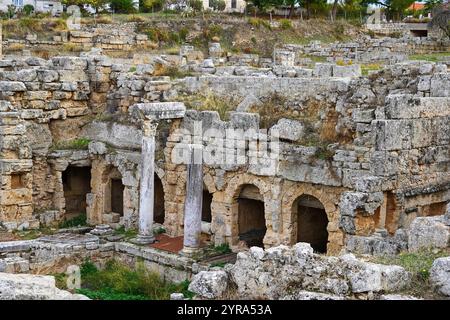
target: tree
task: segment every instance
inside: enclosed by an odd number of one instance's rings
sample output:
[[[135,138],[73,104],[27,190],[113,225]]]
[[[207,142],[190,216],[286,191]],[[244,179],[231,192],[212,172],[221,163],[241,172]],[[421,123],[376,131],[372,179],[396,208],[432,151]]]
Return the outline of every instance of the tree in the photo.
[[[395,18],[395,20],[400,20],[402,16],[404,11],[413,3],[416,1],[414,0],[362,0],[363,5],[370,4],[375,4],[380,5],[385,7],[387,11],[391,16],[393,18]]]
[[[194,12],[199,12],[203,10],[203,2],[200,0],[189,0],[189,2],[188,2],[190,9],[191,7]]]
[[[336,19],[337,12],[339,1],[340,0],[334,0],[332,8],[331,17],[332,21],[335,21]]]
[[[213,10],[218,11],[224,11],[226,7],[226,2],[223,0],[210,0],[210,2],[209,2]]]
[[[429,24],[431,28],[441,30],[449,39],[450,37],[450,12],[449,5],[448,3],[446,4],[442,4],[435,7],[432,12],[432,19]]]
[[[94,10],[95,8],[95,12],[99,12],[99,8],[100,9],[106,5],[109,1],[107,0],[62,0],[61,3],[67,6],[73,5],[77,5],[81,7],[87,6],[91,6]]]
[[[111,9],[116,13],[123,13],[127,14],[128,13],[132,13],[136,12],[136,8],[134,6],[133,0],[108,0]],[[92,0],[95,1],[100,1],[98,0]]]
[[[143,12],[150,12],[157,11],[161,10],[164,6],[165,2],[165,0],[140,0],[140,10]]]
[[[25,14],[26,16],[30,16],[34,11],[34,9],[33,5],[27,4],[25,5],[24,6],[22,10]]]
[[[437,6],[442,4],[443,2],[443,0],[426,0],[425,2],[425,6],[424,8],[426,13],[432,12],[433,9]]]

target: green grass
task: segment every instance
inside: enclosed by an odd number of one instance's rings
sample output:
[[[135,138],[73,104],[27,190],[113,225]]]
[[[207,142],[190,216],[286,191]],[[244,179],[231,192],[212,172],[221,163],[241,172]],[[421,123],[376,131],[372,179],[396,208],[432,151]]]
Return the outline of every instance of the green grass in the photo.
[[[51,229],[46,227],[41,227],[43,228],[35,229],[18,231],[14,231],[13,233],[22,240],[31,240],[36,239],[44,235],[51,235],[55,232]]]
[[[444,53],[440,53],[424,54],[410,55],[409,58],[411,60],[421,60],[433,62],[440,62],[443,57],[447,57],[450,56],[450,52],[446,52]]]
[[[374,63],[370,64],[363,64],[361,65],[361,69],[362,75],[366,76],[372,71],[377,71],[382,69],[382,66],[378,64]]]
[[[86,214],[82,214],[78,216],[64,221],[59,224],[59,228],[69,228],[81,226],[86,226],[87,224],[87,218]]]
[[[410,294],[422,296],[432,291],[429,282],[430,269],[435,259],[449,255],[449,252],[445,251],[423,250],[416,253],[405,252],[395,256],[389,256],[375,257],[373,262],[390,265],[399,265],[412,274],[412,284],[408,291]]]
[[[220,254],[224,254],[231,253],[231,250],[228,244],[226,243],[224,244],[223,244],[216,246],[213,248],[214,252]]]
[[[222,268],[227,264],[224,262],[217,262],[212,264],[211,263],[210,267],[217,267]]]
[[[280,22],[280,28],[284,30],[291,29],[293,28],[291,20],[287,19],[281,19]]]
[[[167,67],[163,66],[157,73],[158,76],[168,76],[172,79],[178,79],[187,77],[192,76],[192,75],[193,74],[188,71],[184,71],[180,70],[177,66],[169,66]]]
[[[57,273],[53,274],[49,274],[55,277],[56,285],[56,287],[63,290],[67,290],[67,275],[64,273]]]
[[[122,226],[121,227],[115,230],[115,234],[118,235],[123,235],[126,241],[127,240],[132,239],[136,237],[138,233],[138,231],[134,229],[131,229],[125,230],[125,228],[126,227]]]
[[[82,288],[76,291],[85,295],[94,300],[165,300],[170,298],[170,294],[176,292],[182,292],[186,297],[192,298],[194,294],[188,291],[189,282],[185,281],[177,284],[165,281],[156,273],[147,270],[142,263],[138,263],[135,269],[131,269],[122,263],[114,260],[109,260],[103,270],[99,270],[91,261],[87,261],[82,264],[81,269]]]
[[[157,228],[159,229],[154,230],[154,234],[157,235],[161,234],[166,233],[166,229],[162,227]]]
[[[90,139],[84,138],[78,138],[76,139],[64,141],[60,141],[53,144],[50,149],[51,151],[58,150],[87,150],[89,143],[91,142]]]

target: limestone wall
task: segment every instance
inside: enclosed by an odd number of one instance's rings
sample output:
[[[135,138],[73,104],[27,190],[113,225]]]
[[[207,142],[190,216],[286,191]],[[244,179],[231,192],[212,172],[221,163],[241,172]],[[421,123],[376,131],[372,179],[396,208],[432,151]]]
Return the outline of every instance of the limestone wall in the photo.
[[[170,235],[182,235],[186,170],[185,165],[173,162],[172,152],[181,140],[176,129],[191,129],[195,120],[202,120],[205,129],[215,128],[222,132],[229,128],[258,131],[264,126],[270,139],[274,129],[280,129],[278,157],[273,158],[246,153],[244,165],[204,164],[204,184],[212,199],[211,239],[217,244],[225,242],[238,246],[237,199],[244,185],[256,185],[262,197],[267,231],[264,238],[265,246],[297,243],[296,216],[293,207],[299,197],[305,194],[316,198],[324,208],[328,219],[328,253],[335,253],[342,249],[346,235],[370,235],[380,228],[393,235],[399,227],[408,227],[412,217],[439,213],[440,204],[449,201],[448,145],[450,139],[446,127],[449,121],[449,76],[445,65],[425,62],[410,62],[393,65],[368,77],[333,77],[334,70],[312,77],[212,76],[190,77],[180,80],[154,76],[154,64],[139,65],[134,71],[124,64],[117,64],[94,51],[81,57],[56,57],[48,61],[36,58],[0,60],[1,177],[2,181],[0,221],[10,229],[35,227],[63,218],[65,209],[62,173],[70,166],[91,168],[91,191],[86,197],[88,222],[92,224],[107,223],[115,226],[136,227],[139,207],[140,149],[141,132],[140,124],[128,116],[128,108],[136,103],[181,100],[185,96],[208,92],[222,98],[231,97],[237,100],[239,112],[229,113],[229,120],[220,119],[219,113],[210,111],[188,111],[184,119],[159,123],[156,152],[157,174],[163,183],[165,215],[164,226]],[[120,217],[110,209],[111,178],[120,180],[123,186],[123,212]],[[79,150],[66,143],[82,137],[90,140]],[[263,125],[260,118],[278,112],[280,108],[283,115]],[[278,97],[271,111],[263,110],[265,101],[273,95]],[[250,164],[251,158],[260,158],[258,162]],[[236,149],[230,147],[225,152],[235,153]],[[158,63],[170,63],[161,58]],[[247,111],[260,112],[260,116]]]

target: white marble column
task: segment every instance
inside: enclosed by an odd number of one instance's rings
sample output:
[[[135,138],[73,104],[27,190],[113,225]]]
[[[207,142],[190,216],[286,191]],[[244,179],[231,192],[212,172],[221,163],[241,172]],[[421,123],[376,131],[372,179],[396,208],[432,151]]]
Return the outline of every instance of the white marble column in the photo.
[[[142,159],[140,183],[140,194],[139,217],[139,232],[135,242],[142,244],[147,244],[152,243],[155,241],[153,233],[154,209],[154,176],[155,154],[155,138],[157,123],[146,119],[143,126],[142,149]]]
[[[184,237],[182,253],[189,255],[195,253],[200,247],[201,225],[202,212],[203,182],[202,148],[202,146],[197,144],[193,144],[189,146],[191,155],[191,160],[187,167],[186,194],[184,216]]]

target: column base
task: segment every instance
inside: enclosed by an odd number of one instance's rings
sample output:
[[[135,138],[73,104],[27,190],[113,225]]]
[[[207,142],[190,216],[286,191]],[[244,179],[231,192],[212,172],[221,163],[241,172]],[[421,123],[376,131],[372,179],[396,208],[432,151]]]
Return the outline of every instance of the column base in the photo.
[[[180,255],[191,258],[198,257],[203,253],[203,250],[200,248],[188,247],[184,246],[182,250],[180,251],[179,252]]]
[[[131,240],[132,243],[140,245],[151,244],[155,242],[155,240],[154,236],[138,235],[137,237]]]

